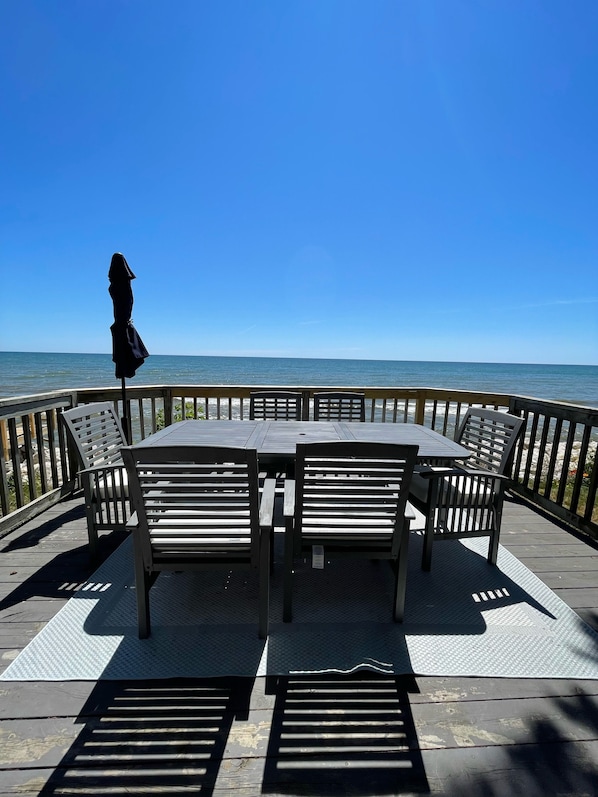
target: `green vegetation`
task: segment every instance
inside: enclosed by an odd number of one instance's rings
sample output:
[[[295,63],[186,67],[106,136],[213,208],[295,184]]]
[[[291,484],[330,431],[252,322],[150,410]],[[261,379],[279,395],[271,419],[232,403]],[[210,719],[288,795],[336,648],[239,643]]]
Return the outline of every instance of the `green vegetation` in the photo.
[[[587,457],[579,490],[579,496],[576,510],[576,514],[583,515],[586,509],[589,496],[589,490],[591,481],[596,465],[596,451]],[[573,494],[578,477],[578,469],[574,468],[569,471],[566,478],[562,504],[567,509],[571,510]],[[551,482],[548,498],[556,503],[561,483],[557,478]],[[593,522],[598,522],[598,506],[596,500],[592,510],[591,518]],[[541,479],[539,486],[539,494],[544,495],[547,487],[547,483],[545,479]]]
[[[23,501],[23,505],[27,504],[37,496],[41,496],[42,491],[41,477],[37,471],[35,474],[35,495],[31,495],[29,482],[25,477],[22,483]],[[14,473],[11,473],[7,480],[8,494],[8,513],[15,511],[19,507],[17,506],[16,491],[14,477]]]
[[[173,422],[177,422],[183,420],[204,420],[205,417],[203,409],[198,407],[196,413],[196,408],[193,402],[190,401],[185,403],[185,408],[184,419],[183,416],[182,407],[181,403],[174,405]],[[162,409],[157,411],[156,416],[156,431],[165,427],[165,419],[164,410]]]

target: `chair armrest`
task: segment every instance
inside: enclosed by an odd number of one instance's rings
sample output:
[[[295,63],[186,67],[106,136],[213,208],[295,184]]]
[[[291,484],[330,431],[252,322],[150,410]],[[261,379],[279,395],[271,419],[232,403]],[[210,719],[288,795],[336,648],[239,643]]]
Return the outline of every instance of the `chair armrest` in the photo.
[[[293,517],[295,510],[295,480],[286,478],[284,484],[284,497],[283,514],[285,518]]]
[[[117,471],[118,470],[124,470],[125,466],[124,461],[120,463],[115,463],[103,465],[98,465],[89,467],[78,471],[78,475],[92,474],[96,472],[103,472],[111,470]]]
[[[438,467],[436,468],[419,472],[418,475],[423,478],[430,480],[453,476],[459,476],[480,477],[501,480],[509,480],[506,475],[493,472],[481,469],[471,469],[464,467],[457,467],[449,468]]]
[[[276,480],[272,478],[268,478],[264,481],[261,498],[259,513],[259,523],[260,527],[269,528],[273,527],[275,491]]]
[[[460,473],[464,470],[461,466],[424,466],[417,470],[417,475],[422,478],[429,480],[442,477],[446,475],[452,475]]]

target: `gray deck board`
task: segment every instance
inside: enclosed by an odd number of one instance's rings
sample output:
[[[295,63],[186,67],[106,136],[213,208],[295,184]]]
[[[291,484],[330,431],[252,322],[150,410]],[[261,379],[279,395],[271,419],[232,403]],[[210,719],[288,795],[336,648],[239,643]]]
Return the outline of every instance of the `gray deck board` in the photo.
[[[273,691],[266,679],[237,679],[140,682],[0,683],[0,795],[119,794],[129,791],[146,794],[278,795],[387,794],[491,795],[495,797],[597,794],[598,775],[598,680],[405,677],[395,679],[362,675],[309,679],[309,685],[281,678]],[[0,541],[0,669],[4,668],[69,598],[73,588],[93,572],[86,554],[85,522],[80,500],[63,503]],[[585,619],[598,628],[598,548],[521,504],[507,501],[501,542]],[[384,711],[354,712],[348,704],[342,721],[331,727],[322,706],[348,693],[363,707],[372,691],[385,695]],[[298,694],[310,713],[310,726],[297,729],[294,708]],[[123,535],[107,535],[101,539],[103,557],[116,547]]]

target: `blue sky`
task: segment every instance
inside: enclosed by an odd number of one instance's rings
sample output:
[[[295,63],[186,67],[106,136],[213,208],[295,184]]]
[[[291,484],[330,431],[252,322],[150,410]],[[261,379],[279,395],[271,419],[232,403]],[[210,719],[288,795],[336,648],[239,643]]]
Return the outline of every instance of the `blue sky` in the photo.
[[[122,251],[136,275],[134,323],[152,354],[209,354],[598,364],[598,4],[593,0],[300,0],[163,0],[21,0],[0,4],[0,144],[2,152],[0,188],[0,350],[110,352],[112,312],[107,276],[112,252]]]

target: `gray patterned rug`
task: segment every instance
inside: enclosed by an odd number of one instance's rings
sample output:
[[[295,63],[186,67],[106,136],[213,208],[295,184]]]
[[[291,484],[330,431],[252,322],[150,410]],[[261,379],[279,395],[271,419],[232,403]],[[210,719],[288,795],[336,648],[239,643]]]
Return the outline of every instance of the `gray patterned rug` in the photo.
[[[405,623],[393,624],[391,617],[392,572],[385,562],[334,561],[319,571],[305,563],[297,568],[293,624],[281,623],[282,572],[277,565],[271,583],[270,634],[266,644],[257,638],[257,581],[252,573],[177,573],[160,575],[151,592],[152,637],[138,640],[131,540],[123,544],[7,668],[0,681],[43,681],[144,679],[182,677],[286,675],[296,673],[343,673],[362,669],[399,674],[533,678],[598,678],[598,635],[533,574],[501,546],[496,569],[486,564],[487,539],[437,543],[431,573],[420,571],[421,537],[414,533],[411,537]],[[280,555],[281,534],[277,532],[277,560]]]

